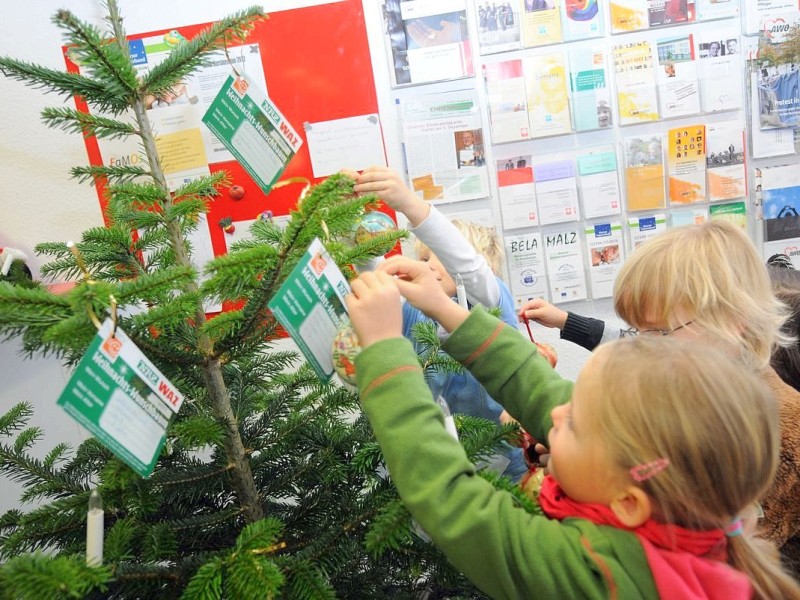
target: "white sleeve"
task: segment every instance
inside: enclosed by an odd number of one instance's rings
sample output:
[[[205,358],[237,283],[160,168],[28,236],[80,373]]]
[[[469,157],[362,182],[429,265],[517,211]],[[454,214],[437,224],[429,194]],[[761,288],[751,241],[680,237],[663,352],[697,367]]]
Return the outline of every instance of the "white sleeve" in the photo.
[[[455,226],[432,205],[430,213],[424,221],[410,231],[434,253],[454,280],[457,274],[461,275],[469,301],[474,304],[481,304],[487,307],[498,306],[500,299],[500,290],[495,275],[483,256],[479,254]]]

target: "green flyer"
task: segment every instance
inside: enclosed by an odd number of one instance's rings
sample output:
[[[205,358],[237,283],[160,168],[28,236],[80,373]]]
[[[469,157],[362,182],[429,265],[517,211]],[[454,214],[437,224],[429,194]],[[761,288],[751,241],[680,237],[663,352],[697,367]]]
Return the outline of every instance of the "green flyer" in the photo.
[[[332,345],[339,325],[347,319],[344,299],[350,290],[348,282],[319,239],[315,239],[268,305],[277,319],[295,341],[322,382],[329,380],[333,373]]]
[[[114,327],[111,320],[107,318],[78,365],[57,402],[66,412],[141,476],[146,477],[152,472],[166,438],[166,432],[172,417],[179,409],[183,401],[183,396],[144,355],[122,330]]]
[[[245,75],[229,76],[202,119],[211,131],[232,154],[265,193],[269,193],[271,188],[302,144],[301,138],[266,95],[260,92]]]

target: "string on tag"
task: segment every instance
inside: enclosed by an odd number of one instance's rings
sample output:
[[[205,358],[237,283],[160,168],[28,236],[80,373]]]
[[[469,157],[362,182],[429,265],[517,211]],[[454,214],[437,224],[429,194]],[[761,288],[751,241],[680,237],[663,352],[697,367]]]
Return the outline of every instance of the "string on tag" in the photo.
[[[223,51],[228,62],[237,78],[242,76],[236,68],[234,63],[231,59],[228,52],[228,48],[227,39],[225,39],[223,43]]]
[[[77,246],[70,240],[66,245],[74,257],[78,266],[84,277],[85,282],[89,285],[93,285],[96,283],[92,278],[90,273]],[[101,323],[94,311],[89,303],[86,303],[86,310],[91,321],[99,331],[101,327]]]
[[[532,334],[528,318],[524,316],[523,317],[523,321],[526,327],[531,342],[535,344],[536,342]]]
[[[117,309],[118,305],[115,297],[112,293],[109,296],[111,312],[112,327],[111,332],[111,338],[115,337],[117,325]]]

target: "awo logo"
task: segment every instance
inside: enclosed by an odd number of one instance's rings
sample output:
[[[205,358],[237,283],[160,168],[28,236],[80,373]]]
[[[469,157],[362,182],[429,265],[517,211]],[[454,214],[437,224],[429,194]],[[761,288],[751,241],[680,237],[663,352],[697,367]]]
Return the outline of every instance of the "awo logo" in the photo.
[[[791,247],[787,247],[785,248],[783,253],[790,257],[796,257],[800,256],[800,250],[797,246],[793,246]]]
[[[782,18],[765,19],[763,30],[765,37],[771,43],[779,43],[783,41],[791,28],[791,25]]]

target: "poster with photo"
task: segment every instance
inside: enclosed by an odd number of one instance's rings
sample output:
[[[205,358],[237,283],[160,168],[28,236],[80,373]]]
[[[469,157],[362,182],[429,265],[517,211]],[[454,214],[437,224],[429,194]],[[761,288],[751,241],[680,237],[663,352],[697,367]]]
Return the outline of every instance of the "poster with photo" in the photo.
[[[792,127],[800,126],[800,65],[794,63],[762,66],[758,71],[756,82],[757,90],[759,122],[761,129]]]
[[[618,221],[595,224],[586,228],[585,233],[588,257],[590,266],[589,273],[592,297],[597,298],[612,297],[614,282],[625,258],[622,230],[622,224]]]
[[[383,0],[384,33],[391,65],[391,78],[393,87],[447,80],[474,76],[474,68],[472,50],[467,23],[466,0]]]
[[[565,228],[543,234],[551,301],[555,304],[587,299],[587,289],[583,257],[579,232],[577,229]]]
[[[525,302],[540,297],[545,297],[548,290],[545,272],[545,259],[542,236],[538,231],[521,235],[505,236],[505,247],[509,271],[509,284],[517,308],[521,307]]]
[[[765,241],[772,241],[800,236],[800,172],[795,164],[771,167],[756,168],[756,194],[761,190],[763,214],[765,225]]]
[[[535,226],[539,224],[534,182],[534,177],[530,155],[510,157],[496,161],[497,179],[503,229],[510,230]]]
[[[488,197],[489,193],[488,171],[485,161],[484,138],[475,90],[462,90],[437,94],[410,96],[401,103],[402,123],[405,142],[406,165],[413,190],[426,200],[456,201]]]
[[[761,115],[757,109],[750,112],[750,126],[749,131],[751,138],[753,158],[760,158],[796,154],[794,128],[775,128],[761,129]],[[757,107],[759,103],[759,92],[757,82],[758,74],[752,72],[750,90],[752,107]]]

